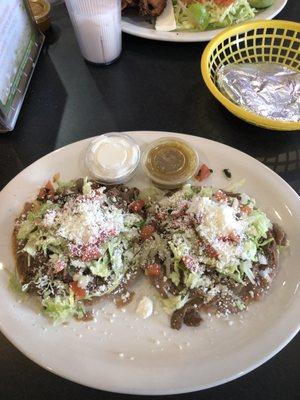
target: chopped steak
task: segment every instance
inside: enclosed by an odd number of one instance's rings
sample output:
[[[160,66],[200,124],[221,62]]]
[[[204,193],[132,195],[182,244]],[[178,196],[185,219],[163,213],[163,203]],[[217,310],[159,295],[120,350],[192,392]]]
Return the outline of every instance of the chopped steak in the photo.
[[[200,313],[201,308],[203,304],[203,300],[200,298],[195,298],[190,300],[183,306],[179,309],[173,312],[171,319],[171,326],[173,329],[180,330],[184,322],[187,326],[199,326],[202,320]]]

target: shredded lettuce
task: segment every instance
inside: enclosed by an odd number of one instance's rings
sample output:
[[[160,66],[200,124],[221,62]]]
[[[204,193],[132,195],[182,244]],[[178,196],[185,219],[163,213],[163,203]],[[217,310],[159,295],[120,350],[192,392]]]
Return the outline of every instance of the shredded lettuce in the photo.
[[[164,193],[163,191],[153,186],[151,186],[141,191],[138,197],[139,197],[140,200],[144,200],[146,203],[147,204],[156,201],[160,200],[163,197]]]
[[[184,276],[184,283],[188,288],[193,289],[199,287],[202,281],[202,277],[193,272],[187,271],[185,271]]]
[[[128,214],[127,214],[124,219],[124,226],[128,228],[136,227],[138,228],[142,227],[145,223],[144,219],[140,216],[136,214],[132,213]]]
[[[171,241],[168,242],[168,243],[172,252],[174,256],[174,259],[179,261],[181,260],[183,255],[186,248],[187,247],[183,244],[185,243],[178,244],[176,247],[175,244]]]
[[[255,282],[255,278],[254,275],[252,271],[252,265],[251,261],[247,260],[246,260],[241,263],[240,268],[241,272],[245,274],[249,279],[252,284],[256,283]]]
[[[28,238],[32,231],[34,231],[36,227],[36,220],[40,220],[50,208],[51,209],[58,207],[56,205],[49,200],[47,202],[43,203],[37,202],[38,208],[36,211],[29,211],[26,216],[25,220],[21,222],[19,229],[17,233],[17,239],[20,240],[24,240]]]
[[[182,187],[183,197],[187,200],[191,199],[193,197],[194,193],[194,192],[190,184],[187,184]]]
[[[170,314],[177,309],[179,309],[184,306],[184,305],[188,300],[189,299],[189,295],[187,293],[186,295],[182,294],[182,295],[175,296],[171,295],[166,299],[162,299],[162,302],[164,310],[169,314]]]
[[[34,222],[29,220],[25,220],[21,225],[17,233],[17,239],[20,240],[25,240],[29,235],[35,228],[35,226]]]
[[[179,285],[180,281],[180,276],[178,268],[176,264],[174,265],[174,269],[169,275],[169,277],[173,283],[177,286]]]
[[[272,237],[270,238],[269,238],[263,241],[258,243],[258,247],[262,247],[274,241],[274,238]]]
[[[200,196],[203,197],[207,197],[211,198],[214,192],[214,189],[211,187],[201,187]]]
[[[236,302],[236,305],[240,311],[244,310],[246,307],[245,303],[240,299],[236,299],[235,304]]]
[[[103,278],[106,278],[111,275],[112,271],[109,267],[109,263],[110,259],[107,253],[103,256],[103,257],[96,261],[93,261],[89,267],[93,275],[99,276]]]
[[[58,186],[57,187],[56,191],[59,193],[64,193],[72,191],[76,186],[76,180],[64,181],[59,180],[54,184]]]
[[[46,233],[42,230],[33,231],[29,236],[28,240],[23,249],[23,251],[28,253],[30,256],[34,257],[38,251],[42,251],[46,255],[47,251],[50,250],[54,253],[59,254],[63,253],[64,249],[66,245],[64,239],[53,235],[49,234],[49,232]]]
[[[111,266],[113,270],[117,276],[124,272],[122,257],[123,250],[121,246],[120,245],[120,241],[118,238],[111,240],[108,245],[108,250],[110,258]]]
[[[228,266],[227,266],[221,270],[218,270],[221,274],[228,277],[232,279],[238,283],[242,283],[243,281],[242,277],[241,272],[238,265],[230,265]]]
[[[256,243],[252,240],[248,239],[250,240],[245,241],[243,245],[243,252],[242,257],[245,261],[246,260],[256,261],[257,257],[257,247]]]
[[[91,193],[92,189],[91,185],[93,184],[90,182],[89,182],[87,177],[85,177],[84,180],[82,190],[82,192],[84,195],[89,194]]]
[[[248,232],[249,235],[253,235],[256,239],[263,238],[267,238],[267,233],[272,227],[272,225],[270,221],[266,215],[263,211],[257,209],[252,211],[248,218],[248,221],[250,226]]]
[[[72,292],[70,295],[65,297],[56,295],[55,297],[47,297],[42,300],[42,304],[44,308],[44,313],[53,320],[54,325],[58,325],[66,322],[73,317],[75,317],[79,319],[83,318],[85,312],[84,307],[81,302],[76,301]]]

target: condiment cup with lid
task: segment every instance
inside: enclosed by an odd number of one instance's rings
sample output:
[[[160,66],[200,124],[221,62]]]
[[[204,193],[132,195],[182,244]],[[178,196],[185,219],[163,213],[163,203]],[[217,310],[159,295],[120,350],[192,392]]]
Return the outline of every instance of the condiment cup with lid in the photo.
[[[108,184],[119,184],[127,182],[134,174],[138,166],[140,159],[140,149],[137,143],[129,136],[119,133],[108,133],[100,136],[90,142],[85,155],[85,164],[91,175],[98,179],[101,183]]]
[[[142,165],[145,173],[153,183],[155,185],[164,189],[174,189],[180,187],[192,178],[196,174],[199,163],[199,159],[197,151],[187,142],[181,139],[170,137],[159,139],[151,143],[145,150],[142,157]]]

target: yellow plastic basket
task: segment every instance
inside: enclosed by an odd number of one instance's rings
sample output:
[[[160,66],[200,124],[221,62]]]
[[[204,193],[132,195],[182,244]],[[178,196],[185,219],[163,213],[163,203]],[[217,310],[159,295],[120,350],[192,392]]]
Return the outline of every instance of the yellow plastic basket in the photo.
[[[217,72],[221,66],[231,63],[241,63],[274,62],[283,64],[292,68],[300,73],[300,24],[292,22],[278,20],[270,21],[259,21],[246,22],[227,29],[214,38],[207,46],[203,54],[201,62],[201,69],[203,78],[211,93],[232,113],[238,117],[250,123],[267,129],[287,131],[292,130],[300,130],[300,122],[290,122],[273,120],[254,114],[235,104],[224,96],[219,90],[216,84]]]

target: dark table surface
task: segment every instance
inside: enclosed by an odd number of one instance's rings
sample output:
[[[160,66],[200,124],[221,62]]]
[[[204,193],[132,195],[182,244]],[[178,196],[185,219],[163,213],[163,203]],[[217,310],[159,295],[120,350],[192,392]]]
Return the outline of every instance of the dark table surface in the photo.
[[[124,35],[122,58],[115,64],[105,68],[87,65],[81,57],[70,22],[63,5],[54,6],[52,29],[49,33],[28,92],[16,127],[14,131],[0,136],[0,189],[24,168],[47,153],[66,144],[104,132],[132,130],[157,130],[187,133],[212,139],[230,145],[247,153],[266,164],[280,175],[299,193],[300,189],[300,133],[278,133],[263,130],[247,124],[234,117],[215,101],[206,88],[199,71],[199,60],[205,44],[188,44],[155,42]],[[37,366],[17,350],[0,333],[0,399],[46,399],[128,399],[131,397],[93,390],[62,379]],[[300,338],[299,334],[282,351],[258,369],[237,380],[218,387],[200,392],[170,397],[185,399],[244,399],[300,399],[299,363],[300,351]],[[285,8],[277,18],[300,21],[300,4],[298,0],[289,0]]]

